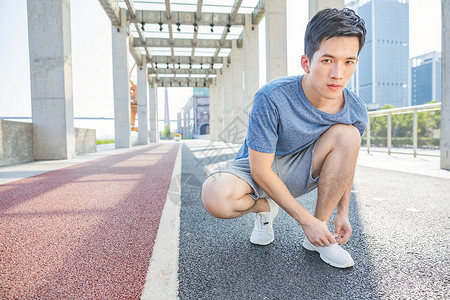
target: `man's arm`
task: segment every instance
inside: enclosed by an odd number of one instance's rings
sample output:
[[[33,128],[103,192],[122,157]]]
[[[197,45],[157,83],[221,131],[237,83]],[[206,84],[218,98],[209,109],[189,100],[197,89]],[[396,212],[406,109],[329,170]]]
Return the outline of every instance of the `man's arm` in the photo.
[[[265,153],[256,151],[249,148],[249,155],[251,174],[256,183],[282,208],[301,225],[308,239],[316,246],[328,246],[336,241],[329,231],[327,225],[310,214],[301,204],[296,201],[280,178],[274,173],[271,167],[274,159],[274,153]]]

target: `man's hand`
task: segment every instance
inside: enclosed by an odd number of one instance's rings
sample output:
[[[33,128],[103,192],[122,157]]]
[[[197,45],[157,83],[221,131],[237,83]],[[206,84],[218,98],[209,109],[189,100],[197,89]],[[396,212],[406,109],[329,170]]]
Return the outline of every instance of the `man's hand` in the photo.
[[[329,232],[327,224],[312,216],[312,220],[305,225],[304,224],[303,229],[306,236],[311,243],[316,246],[329,246],[336,242],[334,236]]]
[[[342,245],[346,244],[350,237],[352,233],[352,229],[349,221],[347,217],[343,215],[339,214],[337,214],[334,221],[335,227],[334,238],[335,236],[337,242]]]

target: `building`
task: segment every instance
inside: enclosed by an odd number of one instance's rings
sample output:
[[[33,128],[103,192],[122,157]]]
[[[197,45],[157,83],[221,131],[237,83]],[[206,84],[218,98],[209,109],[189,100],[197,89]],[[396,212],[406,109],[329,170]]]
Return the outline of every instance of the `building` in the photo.
[[[357,0],[348,2],[346,6],[356,11],[365,22],[367,31],[365,45],[360,53],[356,71],[353,79],[349,84],[349,88],[355,91],[365,102],[369,109],[377,109],[386,104],[390,104],[396,107],[408,106],[409,37],[409,0]]]
[[[410,60],[411,70],[411,87],[410,91],[411,95],[411,105],[419,105],[427,103],[431,101],[441,102],[441,56],[440,52],[435,51],[426,54],[411,58]]]
[[[209,88],[194,88],[194,92],[192,97],[188,100],[186,104],[182,109],[177,115],[178,120],[178,128],[177,132],[181,134],[186,138],[193,138],[196,136],[208,134],[210,133],[209,126]]]

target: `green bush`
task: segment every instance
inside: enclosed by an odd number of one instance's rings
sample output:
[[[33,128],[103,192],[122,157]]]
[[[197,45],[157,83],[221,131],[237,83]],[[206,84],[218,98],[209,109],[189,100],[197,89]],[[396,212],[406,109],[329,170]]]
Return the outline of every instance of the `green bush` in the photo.
[[[102,140],[97,140],[97,145],[104,144],[116,143],[115,142],[115,140],[113,139],[106,139]]]

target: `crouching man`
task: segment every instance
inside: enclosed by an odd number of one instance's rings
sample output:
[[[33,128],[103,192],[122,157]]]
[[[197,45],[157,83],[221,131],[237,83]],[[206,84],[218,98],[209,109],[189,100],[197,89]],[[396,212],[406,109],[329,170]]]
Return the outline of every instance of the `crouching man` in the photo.
[[[352,233],[349,217],[349,202],[360,142],[368,120],[365,104],[358,96],[345,88],[355,70],[359,54],[364,44],[366,31],[363,20],[350,9],[325,9],[316,14],[307,25],[305,36],[305,53],[300,60],[305,75],[280,78],[267,83],[255,94],[245,141],[228,169],[214,172],[205,179],[202,190],[202,200],[205,207],[212,216],[219,218],[234,218],[250,213],[255,213],[255,225],[249,240],[252,244],[267,245],[274,241],[273,223],[280,206],[302,226],[305,236],[302,246],[309,250],[319,252],[322,260],[335,267],[344,268],[353,266],[354,262],[349,253],[340,246],[346,244]],[[307,193],[318,187],[318,194],[314,215],[307,211],[295,198]],[[338,211],[334,220],[335,230],[332,234],[327,227],[334,209]]]

